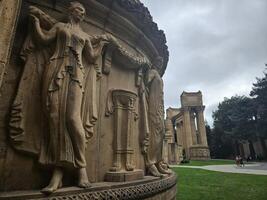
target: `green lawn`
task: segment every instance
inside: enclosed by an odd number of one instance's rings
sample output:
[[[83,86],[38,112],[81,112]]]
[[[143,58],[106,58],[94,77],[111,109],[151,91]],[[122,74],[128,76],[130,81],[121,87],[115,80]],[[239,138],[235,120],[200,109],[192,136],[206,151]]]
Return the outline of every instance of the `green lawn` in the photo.
[[[242,174],[238,174],[217,172],[199,169],[185,168],[172,168],[177,173],[178,177],[178,181],[177,200],[267,200],[267,176]]]
[[[235,161],[233,160],[208,160],[204,161],[190,160],[190,163],[181,164],[181,165],[190,166],[198,166],[213,165],[218,165],[231,164],[235,164]]]

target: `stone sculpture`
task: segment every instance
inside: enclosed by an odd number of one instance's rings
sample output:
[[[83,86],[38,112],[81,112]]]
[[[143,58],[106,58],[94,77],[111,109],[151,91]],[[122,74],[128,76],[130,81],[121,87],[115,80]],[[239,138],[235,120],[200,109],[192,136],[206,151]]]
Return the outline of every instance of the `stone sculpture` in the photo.
[[[116,0],[112,1],[100,0],[95,1],[83,0],[69,4],[69,0],[46,1],[38,0],[0,0],[1,25],[0,36],[0,192],[0,199],[104,199],[124,200],[129,199],[161,199],[174,200],[176,195],[176,175],[170,173],[167,165],[163,162],[161,149],[164,132],[163,91],[162,77],[168,62],[168,50],[164,33],[153,20],[147,8],[138,0]]]
[[[143,81],[143,85],[141,88],[142,101],[145,117],[144,116],[145,124],[145,138],[143,144],[143,150],[145,157],[145,163],[148,171],[151,175],[159,177],[163,176],[165,174],[170,174],[171,172],[167,169],[166,165],[163,160],[162,155],[162,151],[163,139],[165,130],[164,121],[164,113],[163,90],[163,83],[162,79],[159,74],[162,64],[162,57],[155,58],[152,69],[148,69],[144,75]]]
[[[95,83],[100,73],[97,61],[104,45],[110,42],[117,43],[110,35],[103,35],[93,38],[81,30],[80,24],[84,17],[86,12],[84,6],[78,2],[71,2],[69,9],[69,17],[67,23],[58,22],[57,21],[34,6],[30,7],[30,17],[32,28],[24,44],[22,52],[26,62],[24,72],[19,87],[18,94],[15,99],[12,109],[10,124],[10,136],[15,148],[39,154],[39,162],[42,164],[52,166],[54,171],[49,185],[41,191],[45,193],[51,193],[62,185],[63,169],[69,165],[77,169],[78,173],[78,187],[90,187],[85,167],[86,163],[85,155],[86,141],[92,136],[94,123],[97,119],[97,109],[95,97]],[[32,116],[29,110],[40,109],[44,114],[43,118],[47,123],[48,129],[44,135],[33,135],[38,133],[33,133],[29,135],[27,127],[27,118]],[[39,108],[30,109],[32,103],[26,102],[27,92],[34,89],[41,90],[40,103]],[[28,144],[27,139],[36,142],[36,136],[40,143],[36,144],[36,148]],[[35,70],[40,70],[39,77],[30,76]],[[27,88],[30,87],[35,87],[36,79],[41,79],[38,88]],[[39,65],[41,58],[43,63]]]

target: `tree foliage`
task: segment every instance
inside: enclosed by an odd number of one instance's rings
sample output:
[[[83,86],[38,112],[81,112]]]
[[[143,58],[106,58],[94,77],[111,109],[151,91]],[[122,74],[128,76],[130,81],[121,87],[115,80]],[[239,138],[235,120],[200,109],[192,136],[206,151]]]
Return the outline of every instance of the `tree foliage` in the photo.
[[[256,118],[255,118],[257,122],[257,128],[258,136],[265,138],[267,138],[267,74],[265,71],[264,73],[264,77],[262,78],[256,78],[256,83],[253,83],[253,87],[251,92],[250,95],[253,99],[254,105],[256,107],[257,113]]]
[[[223,102],[220,103],[217,110],[213,112],[214,126],[215,127],[223,130],[224,134],[229,135],[233,139],[238,140],[242,140],[253,139],[255,136],[255,117],[257,113],[253,103],[252,99],[244,96],[234,96],[229,99],[225,98]]]
[[[243,140],[254,141],[258,139],[267,139],[267,73],[264,72],[264,78],[256,78],[256,83],[253,83],[252,91],[250,93],[251,97],[241,96],[236,95],[230,98],[226,98],[221,102],[219,104],[217,109],[213,113],[214,126],[208,136],[211,151],[211,155],[222,158],[228,157],[235,154],[235,145]]]

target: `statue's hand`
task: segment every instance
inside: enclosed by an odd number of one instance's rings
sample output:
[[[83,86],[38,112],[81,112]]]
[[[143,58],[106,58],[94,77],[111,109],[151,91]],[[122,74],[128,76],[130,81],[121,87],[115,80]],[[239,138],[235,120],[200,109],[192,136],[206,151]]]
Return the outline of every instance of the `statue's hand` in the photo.
[[[40,11],[37,7],[33,6],[29,6],[29,13],[32,14],[36,15],[39,14],[39,10]]]
[[[112,35],[111,34],[107,34],[105,35],[107,40],[108,41],[112,44],[117,47],[120,47],[120,44],[119,44],[117,39]]]
[[[35,24],[39,24],[40,23],[39,18],[38,19],[35,15],[31,14],[30,15],[30,20]]]

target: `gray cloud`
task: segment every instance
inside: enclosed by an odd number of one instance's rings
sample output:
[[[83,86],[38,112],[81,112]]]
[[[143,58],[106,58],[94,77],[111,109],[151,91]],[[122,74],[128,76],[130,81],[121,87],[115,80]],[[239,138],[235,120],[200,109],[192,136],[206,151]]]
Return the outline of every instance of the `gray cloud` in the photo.
[[[262,72],[267,59],[267,22],[266,18],[267,10],[267,0],[201,0],[143,0],[142,2],[148,7],[155,21],[165,32],[170,52],[170,60],[164,78],[165,107],[176,107],[180,106],[180,102],[179,98],[182,91],[196,91],[201,90],[203,94],[204,102],[206,106],[206,119],[212,124],[211,114],[218,104],[225,97],[230,97],[235,94],[244,95],[248,95],[256,76],[262,76]]]

